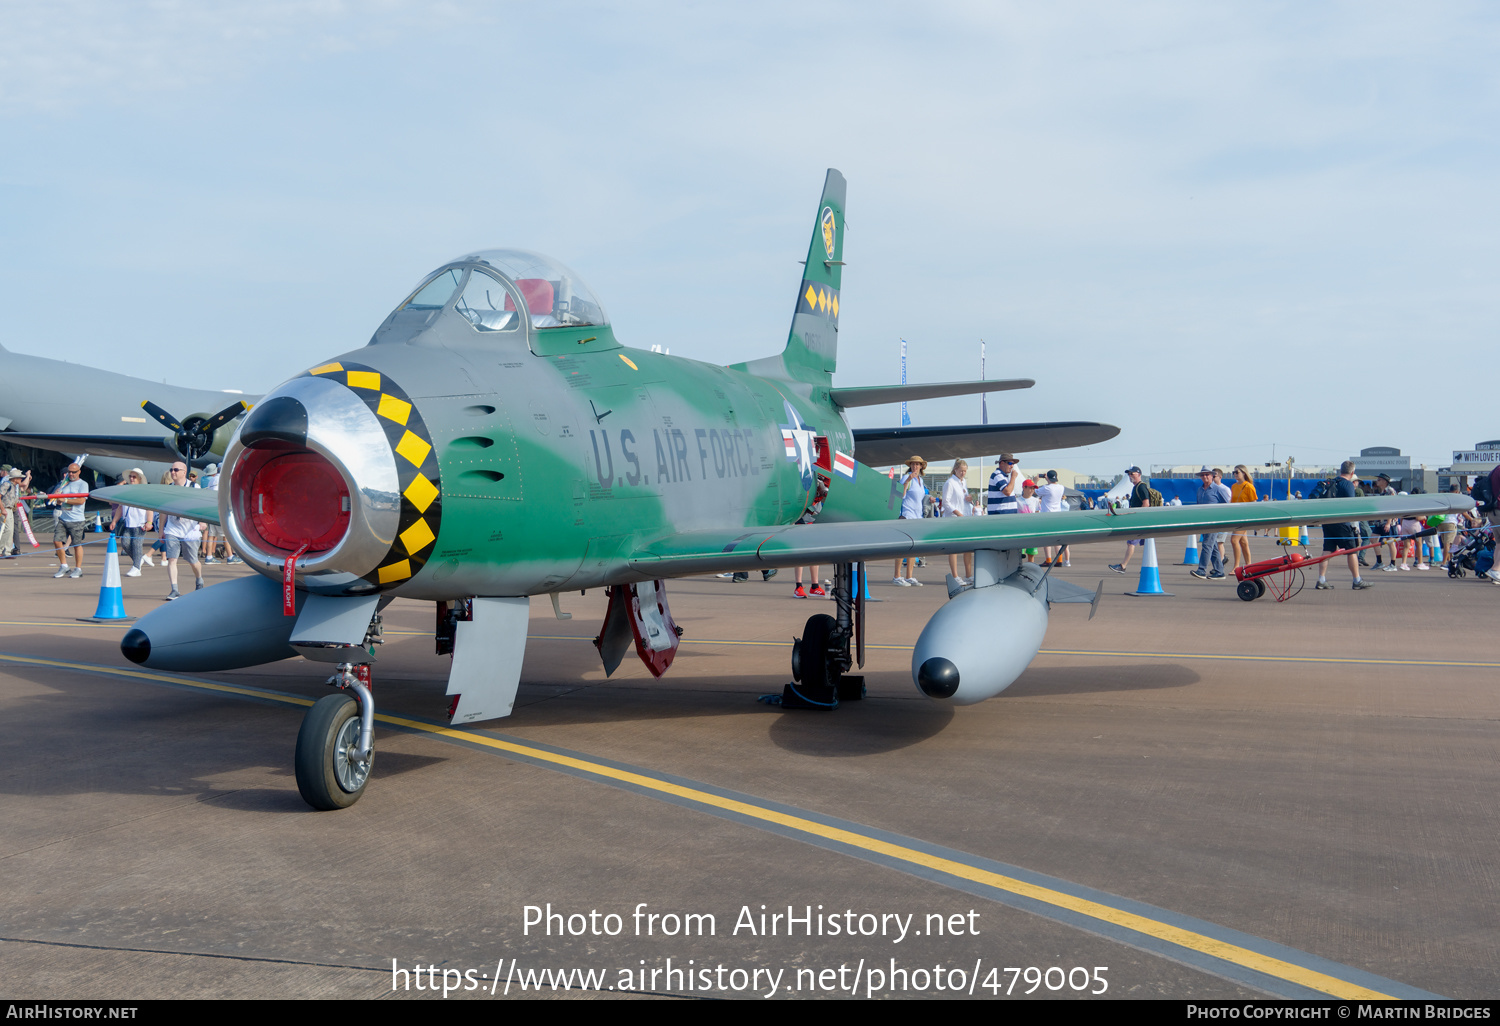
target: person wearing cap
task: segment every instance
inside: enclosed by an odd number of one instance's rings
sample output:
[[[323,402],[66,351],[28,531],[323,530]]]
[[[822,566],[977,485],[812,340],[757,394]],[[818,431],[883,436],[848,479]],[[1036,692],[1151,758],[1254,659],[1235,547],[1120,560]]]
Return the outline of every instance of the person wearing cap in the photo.
[[[927,463],[922,457],[914,455],[907,460],[907,473],[900,478],[901,499],[900,519],[922,519],[923,507],[927,492],[923,479]],[[921,585],[914,575],[916,561],[914,556],[895,560],[892,585],[907,587]]]
[[[1375,549],[1376,555],[1375,569],[1392,572],[1397,571],[1396,558],[1396,521],[1370,521],[1369,526],[1376,539],[1382,543]],[[1382,473],[1376,476],[1372,484],[1372,494],[1380,496],[1395,496],[1397,492],[1388,476]]]
[[[997,465],[988,482],[987,499],[987,514],[992,515],[1018,512],[1022,476],[1016,468],[1019,460],[1009,452],[1000,454]]]
[[[1045,482],[1039,485],[1036,494],[1042,512],[1062,512],[1065,490],[1058,480],[1057,470],[1049,470],[1045,476]],[[1045,558],[1048,563],[1060,563],[1067,566],[1067,546],[1058,547],[1048,546],[1045,551]]]
[[[1148,483],[1144,480],[1141,468],[1132,465],[1125,472],[1133,487],[1128,497],[1128,503],[1131,508],[1141,508],[1150,505],[1150,491]],[[1125,574],[1135,547],[1145,545],[1145,539],[1128,539],[1127,544],[1127,553],[1120,564],[1111,564],[1107,567],[1116,573]]]
[[[1030,479],[1025,479],[1022,483],[1022,497],[1018,503],[1018,513],[1036,513],[1041,511],[1040,500],[1036,497],[1037,481]],[[1022,549],[1022,553],[1027,562],[1035,562],[1039,550],[1035,547]]]
[[[129,553],[133,566],[123,575],[127,577],[140,577],[143,560],[143,536],[152,516],[147,510],[113,503],[110,529],[120,540],[120,547]],[[121,478],[120,484],[136,485],[145,483],[145,473],[139,468],[133,468]]]
[[[15,509],[29,487],[31,478],[30,472],[23,472],[18,468],[8,468],[4,481],[0,483],[0,558],[6,559],[15,558],[12,550],[17,547],[14,543],[15,531]]]
[[[1221,532],[1200,535],[1199,566],[1190,572],[1193,577],[1217,580],[1225,578],[1221,545],[1225,534]],[[1198,504],[1228,504],[1233,500],[1229,489],[1218,480],[1215,469],[1203,466],[1199,473],[1201,483],[1196,500]]]

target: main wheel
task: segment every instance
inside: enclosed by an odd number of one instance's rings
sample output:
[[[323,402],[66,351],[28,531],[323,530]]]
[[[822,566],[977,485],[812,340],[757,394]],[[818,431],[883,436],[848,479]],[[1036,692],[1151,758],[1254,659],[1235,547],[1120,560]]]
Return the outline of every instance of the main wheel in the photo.
[[[334,810],[348,807],[358,800],[366,785],[373,762],[373,752],[362,762],[353,757],[359,746],[361,723],[357,702],[347,693],[340,692],[320,699],[306,714],[299,731],[294,762],[299,791],[306,802],[317,810]]]
[[[793,676],[812,697],[821,700],[825,694],[831,693],[836,682],[829,666],[830,640],[837,627],[837,622],[832,616],[820,614],[810,617],[806,623],[803,636],[793,649]]]
[[[1257,582],[1253,580],[1246,580],[1239,582],[1236,590],[1239,597],[1243,600],[1248,602],[1256,599],[1260,597],[1261,591],[1257,586]]]

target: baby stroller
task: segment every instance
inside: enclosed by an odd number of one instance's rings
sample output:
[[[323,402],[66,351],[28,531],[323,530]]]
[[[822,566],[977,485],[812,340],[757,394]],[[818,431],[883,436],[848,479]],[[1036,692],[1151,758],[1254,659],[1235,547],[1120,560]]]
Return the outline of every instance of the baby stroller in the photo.
[[[1494,565],[1494,541],[1491,528],[1485,527],[1463,532],[1450,553],[1446,566],[1449,578],[1460,578],[1465,576],[1467,572],[1482,574]]]

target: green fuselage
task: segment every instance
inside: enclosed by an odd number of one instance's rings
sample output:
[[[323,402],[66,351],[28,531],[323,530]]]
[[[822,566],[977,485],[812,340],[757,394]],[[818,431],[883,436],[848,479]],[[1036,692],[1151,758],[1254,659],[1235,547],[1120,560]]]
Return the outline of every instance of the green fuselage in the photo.
[[[607,326],[534,330],[531,341],[476,332],[460,318],[449,317],[404,342],[377,342],[338,359],[377,370],[404,390],[425,422],[440,465],[441,525],[421,572],[389,591],[415,598],[535,594],[644,579],[625,560],[645,543],[686,531],[785,525],[801,517],[813,500],[801,456],[789,459],[781,428],[790,426],[789,405],[809,433],[827,437],[829,452],[853,453],[852,435],[840,412],[815,384],[770,378],[665,354],[620,347]],[[891,518],[888,478],[860,466],[853,481],[834,473],[824,519]]]

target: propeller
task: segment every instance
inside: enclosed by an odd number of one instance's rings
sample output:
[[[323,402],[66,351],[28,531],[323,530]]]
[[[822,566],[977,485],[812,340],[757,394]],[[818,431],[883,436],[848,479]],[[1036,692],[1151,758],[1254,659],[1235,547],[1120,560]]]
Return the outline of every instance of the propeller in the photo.
[[[190,463],[204,456],[210,451],[216,431],[251,408],[249,403],[238,401],[211,417],[198,415],[190,416],[180,423],[168,412],[148,400],[142,403],[142,409],[174,434],[174,448]]]

